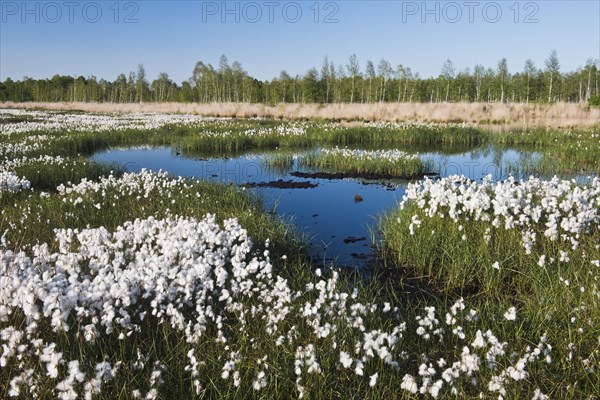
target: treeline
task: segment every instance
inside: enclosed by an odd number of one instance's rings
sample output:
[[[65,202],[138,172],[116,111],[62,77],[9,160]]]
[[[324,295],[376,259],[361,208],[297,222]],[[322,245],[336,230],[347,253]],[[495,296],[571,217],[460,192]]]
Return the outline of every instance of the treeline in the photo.
[[[50,79],[37,79],[25,78],[20,81],[7,80],[0,83],[0,101],[32,102],[107,102],[120,103],[143,102],[215,102],[278,103],[342,103],[411,102],[516,102],[529,103],[574,102],[600,104],[599,80],[600,61],[589,58],[583,67],[571,72],[561,72],[557,53],[553,51],[540,69],[531,60],[527,61],[521,71],[510,73],[506,57],[501,59],[494,68],[479,65],[457,72],[452,60],[445,61],[438,77],[423,78],[408,67],[401,65],[394,66],[383,58],[377,65],[368,60],[362,68],[356,55],[352,55],[346,63],[337,65],[326,57],[320,69],[312,68],[302,75],[292,76],[285,71],[270,81],[259,81],[247,73],[237,61],[230,64],[225,54],[221,57],[218,66],[197,62],[189,79],[179,84],[170,79],[167,73],[160,73],[156,79],[149,81],[142,65],[127,75],[121,74],[112,82],[92,76],[88,77],[54,76]]]

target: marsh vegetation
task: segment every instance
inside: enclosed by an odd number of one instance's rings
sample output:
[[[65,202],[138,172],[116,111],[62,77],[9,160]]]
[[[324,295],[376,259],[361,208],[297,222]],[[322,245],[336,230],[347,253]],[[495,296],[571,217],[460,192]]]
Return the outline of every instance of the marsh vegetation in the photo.
[[[0,342],[0,392],[8,397],[31,398],[306,398],[590,398],[600,392],[599,366],[600,183],[598,179],[599,129],[489,132],[464,124],[371,123],[355,128],[332,122],[210,118],[188,115],[142,114],[103,114],[0,110]],[[395,182],[399,203],[380,209],[374,226],[372,263],[358,271],[329,262],[317,265],[307,250],[310,241],[298,227],[283,219],[254,192],[240,187],[240,181],[146,170],[131,171],[125,162],[100,163],[95,154],[118,149],[149,151],[168,149],[174,157],[199,160],[257,156],[260,164],[284,171],[312,171],[368,171],[373,174],[420,175],[424,165],[442,177]],[[451,176],[436,160],[471,160],[479,152],[496,159],[499,176]],[[353,189],[344,198],[356,208],[368,205],[370,197]],[[321,188],[343,188],[333,180],[315,180]],[[536,155],[504,160],[503,153]],[[336,198],[331,207],[341,207],[340,190]]]

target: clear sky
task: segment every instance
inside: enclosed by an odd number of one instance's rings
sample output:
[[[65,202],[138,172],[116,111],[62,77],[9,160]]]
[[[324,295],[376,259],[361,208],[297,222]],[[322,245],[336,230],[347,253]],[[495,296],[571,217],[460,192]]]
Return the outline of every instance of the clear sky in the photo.
[[[531,58],[539,69],[552,49],[557,49],[562,71],[572,71],[583,65],[588,58],[600,59],[600,0],[554,1],[403,1],[397,0],[289,1],[285,0],[231,1],[173,1],[151,0],[127,1],[89,1],[69,0],[47,1],[0,1],[0,79],[45,78],[56,74],[93,76],[114,80],[119,73],[136,70],[139,63],[144,64],[148,78],[153,79],[161,72],[167,72],[172,79],[180,83],[190,77],[195,63],[200,60],[218,66],[220,54],[227,54],[229,61],[238,60],[250,75],[265,80],[275,77],[284,69],[292,75],[305,73],[310,67],[320,67],[325,56],[337,64],[346,64],[349,56],[355,52],[363,69],[368,58],[377,64],[382,57],[393,65],[402,64],[425,77],[438,75],[445,60],[450,57],[458,71],[479,64],[495,68],[499,59],[507,57],[510,71],[522,70],[525,60]]]

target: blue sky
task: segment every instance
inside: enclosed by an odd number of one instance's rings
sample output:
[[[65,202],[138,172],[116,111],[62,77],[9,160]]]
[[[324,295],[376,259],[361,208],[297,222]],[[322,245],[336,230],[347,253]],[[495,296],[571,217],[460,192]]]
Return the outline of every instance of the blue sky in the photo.
[[[264,80],[271,79],[284,69],[293,75],[302,74],[313,66],[319,68],[326,55],[337,64],[345,64],[351,54],[356,53],[363,69],[368,58],[376,65],[382,57],[395,66],[400,63],[425,76],[437,76],[445,60],[450,57],[458,71],[478,64],[495,67],[499,59],[506,56],[510,71],[522,70],[525,60],[531,58],[539,68],[552,49],[557,49],[562,71],[572,71],[583,65],[588,58],[600,59],[600,0],[552,1],[409,1],[389,0],[299,1],[260,0],[256,1],[171,1],[151,0],[129,1],[0,1],[0,79],[43,78],[56,74],[93,76],[112,80],[121,72],[127,73],[143,63],[149,78],[154,79],[159,72],[166,72],[178,83],[189,78],[197,60],[218,65],[220,54],[226,54],[230,61],[238,60],[251,75]]]

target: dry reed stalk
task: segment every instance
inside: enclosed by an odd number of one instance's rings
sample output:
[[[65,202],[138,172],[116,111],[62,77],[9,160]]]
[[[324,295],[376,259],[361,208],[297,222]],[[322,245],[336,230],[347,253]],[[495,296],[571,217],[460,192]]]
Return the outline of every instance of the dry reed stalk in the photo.
[[[259,117],[283,119],[287,120],[321,118],[327,120],[339,120],[347,122],[358,121],[446,122],[466,122],[482,126],[500,129],[545,127],[550,128],[590,127],[600,122],[600,109],[593,109],[579,104],[567,103],[559,103],[548,105],[513,103],[506,104],[496,103],[396,103],[354,104],[344,103],[324,105],[314,104],[278,104],[274,106],[259,104],[235,103],[85,103],[78,102],[46,103],[23,103],[5,102],[0,104],[1,108],[23,108],[27,109],[38,108],[50,110],[80,110],[91,112],[145,113],[149,112],[170,113],[182,113],[220,117],[233,117],[244,118]]]

